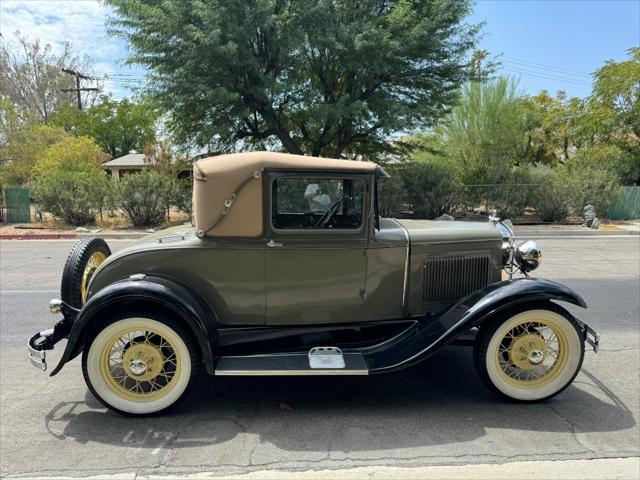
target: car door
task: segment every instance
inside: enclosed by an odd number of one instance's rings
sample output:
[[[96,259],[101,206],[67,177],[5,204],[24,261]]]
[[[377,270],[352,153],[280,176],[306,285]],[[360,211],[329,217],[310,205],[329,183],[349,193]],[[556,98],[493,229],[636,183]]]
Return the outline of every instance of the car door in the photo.
[[[366,264],[367,223],[366,206],[369,202],[366,176],[344,173],[297,172],[293,173],[273,173],[269,175],[269,204],[266,251],[266,319],[268,325],[332,324],[358,321],[362,311]]]

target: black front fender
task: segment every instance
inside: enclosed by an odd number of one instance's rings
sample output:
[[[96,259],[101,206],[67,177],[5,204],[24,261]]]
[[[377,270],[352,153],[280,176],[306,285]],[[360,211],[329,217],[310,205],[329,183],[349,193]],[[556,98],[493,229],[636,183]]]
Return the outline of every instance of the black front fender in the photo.
[[[527,302],[537,302],[553,300],[562,301],[586,308],[586,304],[582,297],[568,287],[549,280],[532,278],[521,278],[513,280],[500,282],[488,286],[469,295],[437,317],[426,319],[392,341],[371,350],[366,355],[370,373],[382,373],[408,367],[425,359],[473,327],[479,325],[499,312],[515,305]]]
[[[217,343],[217,332],[215,315],[190,289],[164,277],[148,276],[135,281],[130,278],[118,281],[103,288],[88,300],[76,317],[69,333],[67,345],[59,362],[50,375],[54,376],[60,371],[64,364],[79,354],[82,350],[88,327],[94,322],[99,320],[105,312],[111,312],[120,305],[129,301],[133,304],[154,305],[170,311],[180,318],[191,330],[199,344],[207,370],[212,372],[214,368],[212,350]]]

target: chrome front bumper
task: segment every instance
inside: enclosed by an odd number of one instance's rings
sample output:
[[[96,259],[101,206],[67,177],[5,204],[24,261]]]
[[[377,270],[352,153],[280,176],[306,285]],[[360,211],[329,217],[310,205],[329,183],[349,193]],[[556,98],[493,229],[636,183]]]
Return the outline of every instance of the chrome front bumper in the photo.
[[[47,361],[46,350],[53,350],[56,343],[62,339],[67,337],[70,331],[73,320],[68,320],[64,318],[57,322],[53,328],[43,330],[38,332],[27,341],[27,351],[29,359],[33,366],[43,371],[47,371]]]
[[[600,340],[600,336],[597,332],[587,325],[583,323],[584,333],[584,341],[590,345],[595,353],[598,353]]]
[[[29,358],[33,366],[43,371],[47,371],[46,350],[49,349],[53,349],[53,345],[49,348],[44,348],[48,346],[48,341],[54,333],[54,329],[48,329],[37,333],[28,340],[27,345],[27,350]]]

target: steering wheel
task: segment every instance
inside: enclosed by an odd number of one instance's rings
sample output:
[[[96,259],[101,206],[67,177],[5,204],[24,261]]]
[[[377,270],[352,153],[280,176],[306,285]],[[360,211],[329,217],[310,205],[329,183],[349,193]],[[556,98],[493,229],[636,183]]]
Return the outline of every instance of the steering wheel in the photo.
[[[338,210],[344,201],[344,196],[342,198],[333,203],[329,208],[318,220],[314,226],[315,228],[324,227],[331,220]]]

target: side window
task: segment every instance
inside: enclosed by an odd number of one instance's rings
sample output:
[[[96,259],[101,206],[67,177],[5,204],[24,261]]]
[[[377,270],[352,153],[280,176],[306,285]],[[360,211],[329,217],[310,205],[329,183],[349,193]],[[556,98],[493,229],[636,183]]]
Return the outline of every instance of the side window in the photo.
[[[362,224],[364,195],[364,182],[359,179],[319,178],[301,178],[285,177],[274,180],[272,191],[272,219],[273,227],[279,229],[311,230],[316,229],[329,229],[358,230]]]

